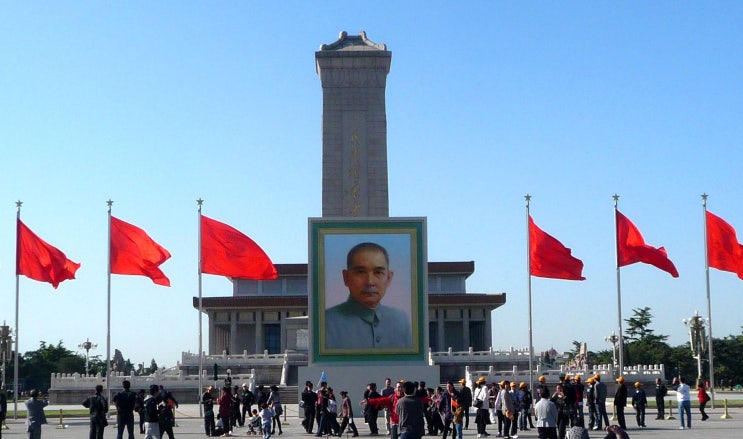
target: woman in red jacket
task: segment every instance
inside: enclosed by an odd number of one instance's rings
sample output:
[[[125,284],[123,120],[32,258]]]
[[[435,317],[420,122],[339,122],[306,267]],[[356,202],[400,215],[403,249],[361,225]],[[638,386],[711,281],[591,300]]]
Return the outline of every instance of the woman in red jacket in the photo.
[[[706,403],[710,400],[710,396],[708,394],[705,389],[705,385],[702,383],[698,383],[698,392],[699,410],[702,415],[701,421],[705,421],[710,417],[706,414],[705,409]]]

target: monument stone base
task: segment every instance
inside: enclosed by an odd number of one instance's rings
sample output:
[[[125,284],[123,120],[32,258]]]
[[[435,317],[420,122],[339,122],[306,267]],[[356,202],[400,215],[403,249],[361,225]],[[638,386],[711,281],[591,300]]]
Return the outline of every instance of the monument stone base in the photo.
[[[316,390],[323,372],[327,378],[329,387],[332,387],[337,398],[340,398],[340,391],[347,390],[352,401],[356,402],[361,400],[367,384],[373,382],[377,384],[378,391],[383,388],[386,378],[391,377],[393,384],[400,380],[413,381],[425,381],[428,387],[434,388],[440,384],[440,371],[438,365],[398,365],[381,363],[373,365],[316,365],[298,368],[298,389],[300,396],[306,381],[312,382]]]

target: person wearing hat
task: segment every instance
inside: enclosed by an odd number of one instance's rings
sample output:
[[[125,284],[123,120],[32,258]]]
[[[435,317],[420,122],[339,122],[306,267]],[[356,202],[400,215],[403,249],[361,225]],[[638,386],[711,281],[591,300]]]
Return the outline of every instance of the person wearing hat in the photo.
[[[605,384],[601,382],[601,375],[597,373],[593,378],[596,382],[594,386],[595,392],[595,403],[598,414],[596,426],[591,429],[596,430],[603,430],[602,421],[604,425],[609,426],[610,424],[606,409],[607,388]]]
[[[595,390],[595,380],[593,377],[589,377],[586,381],[586,387],[585,391],[586,397],[586,404],[588,408],[589,420],[588,429],[593,429],[596,424],[596,422],[598,415],[596,407]]]
[[[625,381],[623,376],[619,376],[616,381],[618,385],[614,398],[615,414],[617,418],[618,424],[623,430],[626,430],[626,425],[624,413],[624,409],[627,403],[628,392],[626,386],[624,382]]]
[[[551,394],[549,388],[546,383],[546,378],[544,375],[540,375],[538,379],[539,384],[538,382],[536,389],[536,394],[540,396],[543,389],[549,394]]]
[[[584,393],[585,387],[582,381],[581,375],[575,375],[573,385],[575,391],[576,397],[576,425],[584,426]]]
[[[475,422],[477,426],[477,437],[480,438],[487,436],[486,425],[490,423],[490,418],[489,414],[490,404],[489,393],[485,377],[480,377],[475,383],[475,388],[473,394],[473,406],[476,407],[476,413]]]
[[[645,428],[645,414],[647,403],[646,392],[643,390],[642,385],[639,381],[634,383],[635,391],[632,398],[632,405],[635,409],[636,413],[636,420],[638,427]]]
[[[461,386],[459,393],[464,415],[464,429],[467,430],[469,425],[469,417],[470,408],[472,404],[473,400],[472,392],[470,388],[466,385],[466,380],[467,379],[463,378],[459,380]]]
[[[515,405],[510,390],[510,382],[506,380],[499,382],[500,390],[498,395],[501,405],[501,409],[500,413],[503,419],[503,438],[511,438],[511,429],[514,418],[515,410]]]
[[[572,382],[571,375],[569,374],[565,374],[562,385],[563,385],[563,389],[564,399],[566,404],[565,408],[568,419],[569,426],[575,425],[576,421],[577,403],[577,399],[575,389]]]
[[[206,390],[203,394],[201,398],[201,403],[204,407],[204,424],[205,432],[206,436],[212,436],[215,431],[215,420],[213,407],[214,405],[213,386],[208,386]]]

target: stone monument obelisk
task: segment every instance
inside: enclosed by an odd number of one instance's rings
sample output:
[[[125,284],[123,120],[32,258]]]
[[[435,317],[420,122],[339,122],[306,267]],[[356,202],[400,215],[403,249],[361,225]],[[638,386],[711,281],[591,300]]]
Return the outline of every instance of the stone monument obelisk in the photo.
[[[322,166],[322,219],[389,219],[387,156],[386,83],[391,63],[391,53],[384,44],[373,43],[363,31],[355,37],[342,32],[336,42],[322,45],[315,55],[317,73],[320,77],[323,91],[322,140],[323,145]],[[338,390],[347,390],[357,399],[368,382],[383,383],[386,377],[439,383],[439,366],[429,366],[427,355],[421,354],[418,359],[385,361],[382,367],[380,355],[367,355],[368,359],[350,362],[337,358],[332,362],[314,361],[311,354],[308,366],[298,368],[300,389],[307,380],[317,384],[318,377],[326,376],[331,386]],[[421,305],[425,311],[420,325],[423,331],[427,331],[427,301],[424,296]],[[310,312],[309,320],[311,325],[314,317]],[[427,342],[422,348],[427,352]],[[310,297],[314,296],[310,285]]]
[[[323,143],[322,208],[322,217],[388,217],[387,131],[385,98],[386,80],[391,65],[391,53],[384,44],[377,44],[369,40],[364,32],[357,36],[349,36],[343,31],[334,43],[323,45],[315,54],[317,72],[321,79],[323,95],[322,139]]]

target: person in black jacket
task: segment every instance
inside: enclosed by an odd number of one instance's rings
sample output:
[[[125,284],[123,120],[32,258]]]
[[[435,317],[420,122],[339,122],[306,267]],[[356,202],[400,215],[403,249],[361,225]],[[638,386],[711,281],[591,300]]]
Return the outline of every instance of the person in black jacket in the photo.
[[[657,410],[657,420],[664,419],[665,415],[665,401],[664,399],[668,391],[666,387],[660,378],[657,378],[656,381],[655,398]]]
[[[140,389],[137,394],[135,405],[135,409],[139,415],[139,426],[140,434],[145,434],[145,427],[144,429],[145,422],[145,416],[144,401],[146,394],[145,389]]]
[[[108,423],[106,419],[106,414],[108,411],[108,403],[105,397],[102,396],[103,386],[101,385],[96,385],[95,390],[95,395],[85,399],[82,403],[83,406],[89,409],[90,417],[90,428],[89,439],[103,439],[104,430]]]
[[[317,400],[317,396],[313,389],[313,385],[311,381],[307,381],[306,386],[301,396],[304,413],[304,417],[302,424],[306,432],[311,434],[313,430],[315,417],[315,408]]]
[[[123,390],[115,395],[113,398],[113,402],[117,409],[117,439],[122,439],[124,430],[126,428],[128,432],[128,439],[134,439],[134,411],[136,403],[137,395],[130,390],[131,384],[129,380],[124,380],[122,383]]]
[[[617,418],[618,424],[622,430],[626,430],[626,427],[624,411],[627,401],[628,393],[626,385],[624,383],[624,378],[625,377],[621,376],[616,380],[618,384],[617,390],[615,394],[614,400],[615,412]]]
[[[154,384],[150,386],[149,393],[144,400],[145,433],[144,439],[160,439],[159,416],[158,405],[162,400],[159,387]]]
[[[204,393],[201,398],[201,403],[204,407],[204,422],[205,434],[209,437],[214,435],[215,431],[214,399],[213,394],[212,396],[213,387],[209,386]]]
[[[241,427],[244,426],[246,417],[246,412],[250,417],[251,413],[252,405],[255,401],[255,396],[249,388],[248,383],[242,383],[242,393],[241,400],[242,406],[240,420],[239,424]]]
[[[470,408],[472,404],[473,400],[472,393],[471,389],[466,385],[466,379],[459,379],[461,385],[460,394],[460,398],[462,402],[464,413],[464,429],[467,430],[469,425],[469,417]]]
[[[378,415],[379,409],[373,405],[367,404],[365,412],[365,421],[369,426],[370,430],[370,434],[375,436],[379,434],[377,422]],[[377,392],[377,387],[376,383],[369,383],[367,392],[365,392],[365,399],[378,398],[382,396]]]

